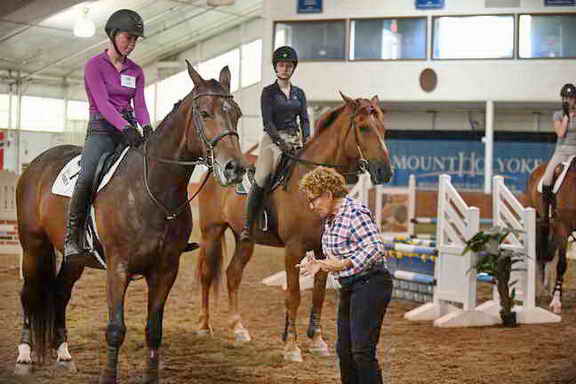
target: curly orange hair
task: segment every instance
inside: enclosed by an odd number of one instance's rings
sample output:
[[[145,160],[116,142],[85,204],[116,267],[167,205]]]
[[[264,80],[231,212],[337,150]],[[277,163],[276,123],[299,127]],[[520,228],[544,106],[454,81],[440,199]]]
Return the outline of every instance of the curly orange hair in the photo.
[[[344,177],[331,168],[319,166],[305,175],[301,180],[299,184],[299,189],[309,197],[316,197],[325,192],[331,192],[334,198],[340,198],[345,197],[348,193],[346,186]]]

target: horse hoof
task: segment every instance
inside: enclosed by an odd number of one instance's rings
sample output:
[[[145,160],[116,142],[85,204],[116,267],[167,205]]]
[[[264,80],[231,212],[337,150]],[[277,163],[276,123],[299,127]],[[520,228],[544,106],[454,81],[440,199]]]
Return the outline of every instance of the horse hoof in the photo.
[[[250,335],[248,331],[245,329],[240,329],[234,331],[236,342],[240,343],[244,343],[249,342],[252,340]]]
[[[303,362],[301,351],[298,348],[297,350],[291,351],[285,351],[283,355],[284,359],[288,361],[297,362]]]
[[[212,331],[209,329],[199,329],[193,332],[196,334],[194,335],[202,337],[207,336],[212,336]]]
[[[553,313],[557,314],[561,314],[562,312],[561,306],[551,305],[550,307]]]
[[[325,357],[330,356],[330,353],[328,349],[327,345],[323,345],[325,346],[314,346],[309,349],[309,351],[312,355],[321,357]]]
[[[26,376],[31,374],[33,370],[33,365],[30,363],[16,363],[14,371],[14,375],[21,376]]]
[[[141,383],[142,384],[158,384],[160,383],[159,376],[157,375],[149,375],[147,374],[142,378]]]
[[[71,373],[77,373],[77,369],[75,363],[71,360],[60,360],[55,363],[55,368],[65,370]]]
[[[99,384],[117,384],[116,376],[114,376],[106,374],[102,374],[100,377],[99,382]]]

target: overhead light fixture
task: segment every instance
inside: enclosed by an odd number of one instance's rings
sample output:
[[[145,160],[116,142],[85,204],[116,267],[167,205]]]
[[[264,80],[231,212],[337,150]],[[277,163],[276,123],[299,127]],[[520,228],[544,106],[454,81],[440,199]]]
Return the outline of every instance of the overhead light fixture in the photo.
[[[95,25],[93,21],[88,18],[89,8],[86,7],[82,9],[80,16],[77,20],[74,27],[74,36],[82,38],[89,38],[95,35]]]

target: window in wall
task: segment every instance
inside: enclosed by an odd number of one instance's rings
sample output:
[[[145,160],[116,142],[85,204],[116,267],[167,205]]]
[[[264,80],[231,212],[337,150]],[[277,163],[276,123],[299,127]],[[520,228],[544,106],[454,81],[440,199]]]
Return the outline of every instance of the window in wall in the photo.
[[[187,72],[188,71],[182,71],[163,80],[158,83],[158,95],[156,117],[158,122],[162,121],[173,108],[174,104],[186,96],[193,88],[193,84]]]
[[[199,63],[197,67],[198,71],[203,78],[207,80],[212,78],[218,80],[220,72],[224,66],[228,66],[231,72],[232,79],[231,80],[231,92],[236,91],[239,87],[240,48],[237,48],[203,62]]]
[[[64,119],[65,105],[63,99],[48,98],[28,96],[22,96],[22,105],[21,128],[24,130],[62,132],[64,131]]]
[[[336,21],[281,22],[275,24],[275,48],[286,45],[293,47],[297,52],[300,60],[345,60],[346,38],[346,24],[344,20],[338,20]]]
[[[350,56],[350,60],[365,60],[369,59],[382,60],[426,59],[426,18],[399,18],[397,19],[359,19],[351,21]]]
[[[451,17],[445,16],[433,18],[433,59],[486,59],[513,58],[514,42],[514,15],[492,15],[490,16],[467,16]]]
[[[9,120],[9,97],[11,97],[7,94],[0,94],[0,128],[4,129],[8,128]]]
[[[519,20],[519,58],[572,58],[576,57],[576,14],[565,14],[563,15],[520,15]]]
[[[262,40],[259,39],[249,43],[242,45],[241,50],[241,86],[246,87],[259,82],[261,79],[261,66]]]
[[[89,106],[88,102],[82,101],[69,100],[67,108],[67,120],[82,120],[89,121]]]

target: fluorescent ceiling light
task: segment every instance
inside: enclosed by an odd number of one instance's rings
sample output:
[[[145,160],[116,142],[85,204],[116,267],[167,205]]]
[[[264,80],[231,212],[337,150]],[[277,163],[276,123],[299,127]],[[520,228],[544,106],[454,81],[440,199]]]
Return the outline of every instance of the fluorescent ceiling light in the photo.
[[[93,21],[88,18],[89,7],[88,9],[87,7],[82,9],[80,17],[77,20],[74,27],[74,36],[82,38],[89,38],[95,35],[95,25]]]

